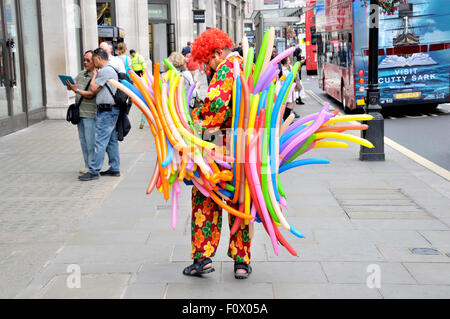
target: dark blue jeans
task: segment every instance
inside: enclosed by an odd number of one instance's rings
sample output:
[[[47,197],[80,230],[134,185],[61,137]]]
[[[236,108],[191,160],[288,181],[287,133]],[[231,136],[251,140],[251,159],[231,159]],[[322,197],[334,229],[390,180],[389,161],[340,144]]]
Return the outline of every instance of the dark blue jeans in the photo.
[[[90,163],[89,168],[91,174],[99,174],[104,162],[105,152],[108,154],[110,169],[115,172],[120,172],[120,158],[118,141],[116,127],[117,122],[120,111],[118,107],[113,107],[112,111],[102,112],[98,112],[97,116],[96,131],[96,135],[95,152],[93,158]]]

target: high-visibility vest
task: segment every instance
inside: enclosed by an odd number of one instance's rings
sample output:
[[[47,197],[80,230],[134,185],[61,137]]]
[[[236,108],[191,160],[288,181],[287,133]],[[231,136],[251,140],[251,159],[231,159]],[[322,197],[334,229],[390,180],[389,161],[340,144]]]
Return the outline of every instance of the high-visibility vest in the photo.
[[[134,57],[132,57],[132,67],[134,71],[141,71],[147,68],[147,66],[144,59],[140,54],[136,53]]]

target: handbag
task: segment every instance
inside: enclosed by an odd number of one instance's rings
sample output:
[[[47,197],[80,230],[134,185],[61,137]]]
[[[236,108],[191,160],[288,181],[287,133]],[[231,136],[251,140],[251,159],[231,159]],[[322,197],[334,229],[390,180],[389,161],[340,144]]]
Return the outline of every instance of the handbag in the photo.
[[[68,109],[66,117],[66,120],[74,125],[78,125],[80,122],[80,116],[79,107],[81,104],[84,98],[82,95],[80,99],[77,104],[71,104]],[[91,79],[85,89],[85,91],[89,89],[91,83]]]
[[[66,120],[74,125],[78,125],[80,122],[79,103],[75,104],[71,104],[68,109],[66,117]]]

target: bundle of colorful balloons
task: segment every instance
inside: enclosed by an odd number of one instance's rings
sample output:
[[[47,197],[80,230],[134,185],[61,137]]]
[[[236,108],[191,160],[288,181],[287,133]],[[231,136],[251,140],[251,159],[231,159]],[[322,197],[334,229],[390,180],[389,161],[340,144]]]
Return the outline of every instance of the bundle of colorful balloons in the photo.
[[[156,187],[167,202],[172,192],[172,208],[171,225],[174,230],[177,224],[177,200],[181,191],[179,182],[195,186],[203,195],[210,198],[221,207],[237,217],[230,233],[235,233],[242,223],[252,224],[256,221],[262,223],[271,240],[275,254],[279,255],[279,244],[283,245],[293,256],[299,256],[279,231],[280,226],[300,238],[305,237],[289,223],[282,212],[287,209],[286,193],[281,184],[280,174],[296,167],[314,164],[329,164],[329,160],[317,158],[296,159],[314,149],[327,147],[342,148],[348,147],[347,143],[327,139],[344,140],[357,143],[369,148],[374,148],[370,142],[353,135],[342,133],[348,130],[366,130],[368,125],[345,124],[351,121],[371,121],[372,115],[339,116],[337,111],[331,113],[329,104],[324,105],[319,112],[304,117],[294,122],[294,114],[282,121],[288,95],[293,93],[295,79],[300,67],[300,61],[295,64],[288,76],[279,76],[278,62],[294,53],[295,47],[288,49],[270,61],[275,33],[272,27],[266,32],[255,66],[254,62],[254,49],[243,39],[245,73],[235,59],[233,92],[231,105],[232,111],[231,137],[226,150],[202,139],[201,131],[195,125],[190,115],[188,104],[195,87],[185,88],[183,77],[168,61],[164,61],[169,70],[161,79],[159,62],[155,64],[153,76],[147,75],[139,78],[132,70],[129,75],[133,82],[111,80],[110,83],[126,93],[145,116],[155,140],[157,159],[154,172],[147,190],[149,195]],[[227,203],[233,203],[234,208]]]

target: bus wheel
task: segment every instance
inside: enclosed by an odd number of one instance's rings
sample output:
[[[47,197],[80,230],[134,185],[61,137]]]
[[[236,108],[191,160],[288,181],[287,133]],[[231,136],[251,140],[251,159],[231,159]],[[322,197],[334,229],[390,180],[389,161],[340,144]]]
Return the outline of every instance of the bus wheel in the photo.
[[[428,112],[432,112],[435,111],[439,104],[438,103],[434,103],[432,104],[427,104],[423,105],[423,109]]]

